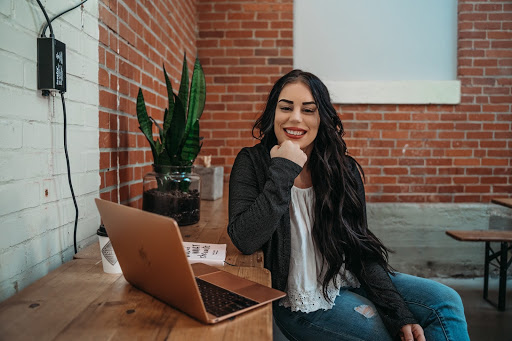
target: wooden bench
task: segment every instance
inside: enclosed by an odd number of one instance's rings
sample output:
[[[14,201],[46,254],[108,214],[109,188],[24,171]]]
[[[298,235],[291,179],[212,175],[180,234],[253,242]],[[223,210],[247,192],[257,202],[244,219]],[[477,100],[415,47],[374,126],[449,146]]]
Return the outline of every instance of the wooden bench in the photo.
[[[460,241],[481,242],[485,242],[485,256],[484,281],[483,298],[493,305],[498,307],[498,310],[503,311],[505,310],[506,302],[506,289],[507,271],[512,261],[512,257],[508,261],[508,251],[512,249],[512,231],[490,230],[447,230],[446,234],[455,239]],[[499,285],[498,304],[490,300],[488,297],[489,265],[495,258],[498,263],[500,276]],[[490,245],[491,242],[499,242],[501,246],[500,250],[496,251],[493,250]]]
[[[475,242],[485,242],[484,286],[483,293],[483,298],[490,303],[498,308],[499,311],[504,311],[506,306],[506,291],[507,271],[512,262],[512,258],[508,260],[508,251],[512,249],[512,231],[498,230],[447,230],[446,234],[455,239],[460,241]],[[488,297],[489,267],[492,260],[497,260],[499,271],[499,284],[498,303],[491,301]],[[512,198],[499,199],[492,199],[493,203],[512,208]],[[494,251],[491,247],[490,242],[496,242],[501,244],[500,250]]]

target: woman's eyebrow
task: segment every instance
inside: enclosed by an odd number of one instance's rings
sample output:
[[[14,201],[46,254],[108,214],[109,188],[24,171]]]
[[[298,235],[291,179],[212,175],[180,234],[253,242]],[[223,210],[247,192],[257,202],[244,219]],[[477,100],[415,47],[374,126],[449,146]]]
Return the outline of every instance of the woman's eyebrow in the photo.
[[[278,101],[278,103],[281,102],[285,102],[290,104],[294,104],[293,101],[291,101],[286,99],[282,99]],[[303,102],[302,105],[306,105],[313,104],[317,105],[316,104],[315,101],[312,101],[308,102]]]

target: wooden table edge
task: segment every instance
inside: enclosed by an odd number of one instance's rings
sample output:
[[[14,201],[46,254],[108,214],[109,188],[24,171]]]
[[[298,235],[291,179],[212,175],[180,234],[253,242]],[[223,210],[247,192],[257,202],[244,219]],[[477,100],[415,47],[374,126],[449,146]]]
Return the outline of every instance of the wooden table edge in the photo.
[[[496,204],[510,208],[512,208],[512,198],[494,198],[490,201],[495,204]]]
[[[455,239],[460,241],[487,242],[512,242],[512,231],[494,230],[448,230],[444,232],[449,236]]]

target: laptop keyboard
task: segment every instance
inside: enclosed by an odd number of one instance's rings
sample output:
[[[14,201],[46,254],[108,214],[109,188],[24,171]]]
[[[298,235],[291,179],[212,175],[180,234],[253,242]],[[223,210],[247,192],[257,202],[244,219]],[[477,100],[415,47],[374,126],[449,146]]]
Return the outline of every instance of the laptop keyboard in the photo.
[[[207,312],[217,317],[220,317],[237,311],[257,304],[257,302],[234,293],[196,277],[196,280]]]

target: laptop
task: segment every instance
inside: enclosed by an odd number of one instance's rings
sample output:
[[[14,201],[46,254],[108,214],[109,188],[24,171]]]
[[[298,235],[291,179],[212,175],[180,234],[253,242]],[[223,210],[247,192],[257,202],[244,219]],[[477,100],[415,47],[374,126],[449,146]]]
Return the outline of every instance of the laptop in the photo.
[[[225,320],[273,301],[286,296],[284,292],[251,281],[202,263],[189,264],[178,225],[174,219],[100,199],[95,199],[97,206],[125,278],[133,286],[204,323],[211,324]]]

